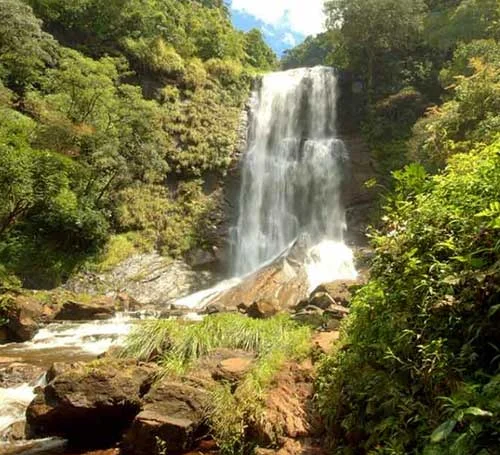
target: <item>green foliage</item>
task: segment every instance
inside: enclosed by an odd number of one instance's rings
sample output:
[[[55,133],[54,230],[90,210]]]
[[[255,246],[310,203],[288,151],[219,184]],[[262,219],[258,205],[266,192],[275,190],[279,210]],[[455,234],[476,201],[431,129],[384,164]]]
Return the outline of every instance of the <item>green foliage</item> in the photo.
[[[318,65],[332,65],[332,58],[331,54],[335,52],[336,46],[335,32],[330,31],[313,36],[307,37],[304,42],[293,48],[285,51],[281,61],[282,68],[286,70],[301,67],[310,67]],[[342,66],[339,61],[337,61],[337,66]]]
[[[38,74],[42,71],[46,64],[52,62],[52,54],[54,50],[55,43],[51,36],[41,30],[41,21],[34,16],[30,8],[19,0],[0,0],[0,77],[8,86],[21,91],[35,81]]]
[[[203,228],[200,222],[213,209],[218,193],[204,195],[201,188],[208,173],[222,175],[228,168],[236,147],[239,115],[251,83],[251,74],[270,67],[276,58],[257,33],[243,34],[232,27],[227,8],[222,1],[168,0],[75,0],[0,0],[0,196],[5,203],[0,210],[0,259],[8,272],[22,273],[25,284],[31,272],[44,275],[43,282],[60,282],[89,257],[101,259],[105,269],[125,255],[116,254],[116,245],[121,242],[127,254],[153,246],[166,255],[179,256],[193,247],[207,244],[211,228]],[[107,243],[108,238],[117,232],[120,236]],[[143,202],[134,193],[152,199]],[[158,208],[162,215],[154,221]]]
[[[452,98],[440,106],[431,108],[425,117],[416,124],[414,130],[414,136],[411,143],[412,157],[424,163],[431,169],[442,166],[448,157],[457,152],[465,151],[478,145],[491,142],[498,132],[500,124],[500,62],[498,58],[499,46],[495,41],[474,43],[458,48],[455,58],[442,77],[446,81],[453,77],[456,83],[449,87]],[[461,75],[459,71],[464,73],[470,75]],[[465,59],[469,63],[464,66]]]
[[[277,67],[277,60],[276,56],[266,43],[259,29],[253,29],[245,34],[245,51],[247,56],[246,59],[247,64],[252,67],[264,70],[271,70]]]
[[[201,228],[206,220],[210,219],[210,213],[216,210],[216,203],[214,199],[204,194],[199,181],[181,183],[176,192],[172,193],[162,186],[155,185],[127,188],[118,194],[117,222],[124,230],[140,232],[142,237],[159,251],[167,256],[176,257],[196,247],[203,247],[203,232]]]
[[[418,45],[422,35],[426,6],[423,0],[328,0],[326,4],[330,28],[340,32],[337,36],[339,40],[338,51],[343,59],[347,58],[347,63],[351,69],[363,75],[369,97],[376,88],[380,88],[388,79],[398,75],[398,59],[386,58],[395,52],[401,56],[399,60],[405,59]]]
[[[453,156],[444,172],[434,177],[427,177],[422,167],[414,165],[396,174],[398,185],[386,208],[382,226],[371,234],[376,251],[370,283],[356,295],[352,304],[352,314],[344,328],[344,349],[326,360],[319,375],[318,405],[326,420],[331,437],[339,447],[339,453],[350,453],[353,444],[369,453],[423,453],[480,453],[482,449],[494,454],[499,442],[498,423],[500,418],[498,396],[493,397],[498,378],[500,340],[497,332],[500,297],[499,269],[500,253],[497,204],[491,201],[500,201],[500,142],[496,141],[491,146]]]

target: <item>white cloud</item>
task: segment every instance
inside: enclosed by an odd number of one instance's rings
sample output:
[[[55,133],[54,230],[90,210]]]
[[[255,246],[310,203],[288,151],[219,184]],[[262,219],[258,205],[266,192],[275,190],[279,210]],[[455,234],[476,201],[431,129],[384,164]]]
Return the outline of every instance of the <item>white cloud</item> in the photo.
[[[280,27],[284,26],[289,28],[293,31],[305,35],[316,34],[324,30],[323,0],[232,0],[232,8],[237,11],[245,12],[261,20],[267,24]]]
[[[276,33],[275,32],[272,28],[266,26],[262,26],[261,28],[261,32],[266,36],[270,37],[274,37]]]
[[[283,37],[282,41],[286,44],[293,47],[297,43],[295,38],[292,34],[292,33],[287,32]]]

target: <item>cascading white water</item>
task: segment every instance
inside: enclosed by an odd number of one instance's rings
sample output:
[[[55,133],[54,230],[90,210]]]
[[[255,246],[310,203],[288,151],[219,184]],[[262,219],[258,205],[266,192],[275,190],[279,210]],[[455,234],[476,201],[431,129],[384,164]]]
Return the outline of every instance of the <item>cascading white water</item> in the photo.
[[[327,278],[349,278],[355,275],[350,250],[343,245],[343,234],[345,227],[344,213],[340,198],[343,169],[348,158],[348,153],[343,143],[336,135],[337,80],[333,69],[325,67],[315,67],[274,73],[264,76],[258,90],[253,93],[248,147],[243,165],[239,220],[235,231],[233,272],[237,277],[255,270],[281,252],[300,235],[307,236],[310,247],[316,246],[309,258],[311,273]],[[329,274],[324,272],[318,264],[327,255]]]

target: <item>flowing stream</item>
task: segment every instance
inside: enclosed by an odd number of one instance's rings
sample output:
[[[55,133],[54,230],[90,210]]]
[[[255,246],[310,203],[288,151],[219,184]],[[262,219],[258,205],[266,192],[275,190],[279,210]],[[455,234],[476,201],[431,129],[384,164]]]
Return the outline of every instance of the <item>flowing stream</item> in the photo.
[[[232,262],[233,277],[211,289],[180,299],[177,303],[196,310],[215,295],[237,284],[248,274],[267,264],[284,251],[299,237],[306,239],[309,249],[304,261],[311,290],[323,282],[355,277],[352,252],[343,242],[345,223],[340,194],[344,169],[348,161],[348,152],[336,133],[337,82],[334,70],[324,67],[316,67],[269,74],[264,77],[252,96],[251,122],[247,152],[243,160],[239,218],[234,230]],[[137,315],[122,314],[108,321],[53,323],[41,329],[31,342],[0,345],[0,357],[46,367],[55,361],[73,361],[93,359],[114,344],[120,344],[138,319]],[[34,387],[43,384],[43,374],[36,381],[0,389],[0,442],[2,432],[12,424],[23,419],[26,407],[34,396]],[[28,452],[6,452],[8,445],[0,443],[0,453],[32,453]],[[46,443],[58,445],[57,441],[50,440]]]

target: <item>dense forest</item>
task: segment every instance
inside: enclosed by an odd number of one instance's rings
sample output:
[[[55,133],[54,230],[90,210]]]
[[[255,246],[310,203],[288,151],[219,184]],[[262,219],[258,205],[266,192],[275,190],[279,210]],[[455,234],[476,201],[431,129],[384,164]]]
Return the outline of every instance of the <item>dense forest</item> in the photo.
[[[224,175],[235,152],[241,108],[248,96],[252,77],[259,72],[274,68],[278,61],[258,30],[243,33],[233,29],[227,8],[222,1],[133,0],[121,1],[80,0],[76,1],[0,0],[0,197],[3,202],[0,212],[0,281],[13,285],[20,279],[28,286],[55,286],[83,263],[111,266],[135,251],[155,250],[174,258],[196,246],[203,246],[211,236],[198,222],[218,204],[217,191],[203,192],[203,182],[208,174]]]
[[[327,0],[328,31],[287,52],[282,62],[285,69],[304,65],[329,64],[347,73],[357,87],[355,101],[359,108],[357,121],[379,171],[379,180],[368,183],[381,186],[385,198],[369,235],[375,251],[369,282],[354,298],[351,315],[343,327],[343,341],[323,364],[318,379],[318,403],[334,453],[407,454],[498,454],[500,449],[500,356],[499,321],[500,295],[500,4],[495,0]]]

